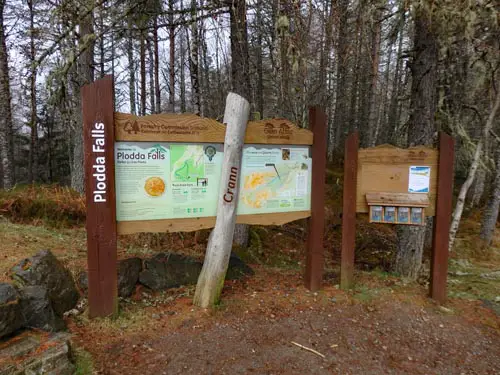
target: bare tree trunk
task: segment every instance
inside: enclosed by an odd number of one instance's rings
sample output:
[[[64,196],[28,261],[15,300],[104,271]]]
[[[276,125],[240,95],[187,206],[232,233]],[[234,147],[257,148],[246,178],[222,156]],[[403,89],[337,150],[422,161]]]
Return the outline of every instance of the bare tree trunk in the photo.
[[[247,28],[246,9],[246,5],[244,0],[233,0],[230,10],[231,40],[231,74],[233,91],[249,101],[251,91],[250,80],[250,76],[248,44]],[[243,247],[247,247],[249,240],[249,225],[239,224],[235,227],[234,239],[235,243]]]
[[[412,68],[412,79],[411,106],[412,110],[409,123],[409,133],[410,145],[431,145],[433,141],[433,136],[435,129],[434,116],[436,105],[436,91],[438,55],[438,49],[437,38],[433,29],[431,11],[427,9],[427,5],[416,6],[415,13],[414,58]],[[425,233],[425,226],[398,226],[397,231],[398,238],[396,259],[394,265],[394,271],[402,276],[412,280],[416,279],[421,268]]]
[[[6,35],[4,23],[4,14],[5,0],[0,0],[0,130],[1,134],[0,141],[0,148],[3,176],[3,189],[10,189],[15,183],[14,163],[13,148],[13,128],[11,106],[11,94],[9,77],[8,54],[6,44]]]
[[[181,113],[186,112],[186,93],[185,84],[186,86],[185,73],[186,64],[185,57],[186,53],[185,44],[186,42],[185,31],[183,31],[180,46],[180,102],[180,109]]]
[[[262,4],[262,0],[258,0],[256,7],[256,22],[258,30],[257,31],[257,57],[256,62],[257,84],[256,100],[257,104],[256,106],[257,110],[260,114],[261,118],[264,118],[264,109],[263,76],[263,50],[262,46],[263,40],[263,35]]]
[[[142,116],[146,115],[146,108],[147,92],[146,88],[147,84],[146,77],[146,56],[145,35],[145,31],[141,29],[140,36],[140,67],[141,85],[140,89],[141,93],[141,104],[140,113]]]
[[[154,18],[153,36],[154,46],[154,76],[155,96],[155,100],[156,104],[155,105],[156,113],[161,113],[161,93],[160,89],[159,70],[159,54],[158,31],[158,18],[156,15]]]
[[[174,114],[175,111],[175,35],[174,14],[173,16],[174,8],[174,0],[169,0],[169,9],[170,13],[168,17],[170,26],[169,27],[169,111]]]
[[[78,60],[78,77],[74,92],[75,97],[74,99],[76,104],[74,116],[74,129],[72,137],[73,145],[73,162],[71,180],[71,184],[72,188],[80,193],[84,193],[84,168],[83,164],[84,160],[83,145],[83,122],[81,110],[81,101],[79,89],[85,84],[91,83],[94,79],[94,43],[93,39],[89,37],[94,33],[93,24],[93,12],[88,12],[88,9],[93,9],[94,5],[92,1],[80,8],[80,14],[84,13],[88,13],[87,17],[80,18],[80,34],[78,44],[80,51],[82,51]]]
[[[496,172],[492,191],[485,209],[482,219],[482,223],[480,237],[488,247],[491,243],[498,219],[499,215],[500,199],[500,150],[497,149],[496,156]]]
[[[104,77],[105,73],[105,41],[104,34],[103,34],[101,38],[99,38],[99,55],[100,77]],[[104,1],[99,12],[99,32],[104,33],[104,10],[105,4]]]
[[[35,62],[36,58],[35,41],[34,9],[33,0],[27,0],[30,20],[30,49],[29,53],[30,69],[30,118],[31,138],[29,164],[29,182],[34,183],[38,178],[38,140],[37,117],[37,100],[36,93],[37,67]]]
[[[346,121],[347,107],[347,64],[349,52],[348,35],[348,0],[339,0],[338,10],[340,20],[338,34],[338,43],[337,50],[338,62],[337,66],[336,95],[334,118],[335,134],[333,141],[333,150],[338,151],[342,142],[343,138],[341,135],[348,131],[345,129],[348,125]],[[333,152],[328,152],[332,155],[333,155]]]
[[[377,92],[377,84],[379,76],[380,45],[381,33],[381,12],[379,7],[378,9],[379,4],[375,4],[376,8],[375,13],[373,17],[372,28],[371,53],[371,61],[372,65],[371,78],[369,92],[369,106],[368,110],[369,146],[371,147],[375,146],[377,132],[377,108],[376,104]]]
[[[128,24],[127,47],[128,68],[129,72],[129,94],[130,110],[132,114],[137,114],[136,105],[136,91],[135,84],[136,86],[135,78],[136,70],[135,72],[134,53],[133,54],[134,46],[134,39],[132,25],[132,21],[129,16]]]
[[[450,228],[449,239],[449,250],[452,250],[461,219],[467,193],[473,181],[480,162],[483,146],[489,136],[496,114],[500,106],[500,92],[498,92],[496,96],[495,102],[483,129],[483,135],[479,142],[478,142],[467,178],[460,190],[457,200]]]
[[[399,36],[396,60],[396,65],[394,73],[393,84],[391,92],[388,116],[388,126],[385,133],[384,142],[394,143],[396,138],[395,133],[395,129],[399,126],[400,118],[400,112],[398,109],[398,101],[400,98],[402,90],[401,79],[403,43],[404,37],[404,33],[405,17],[403,9],[401,9],[401,13],[399,27]]]
[[[192,21],[191,26],[190,67],[193,110],[194,114],[200,115],[201,111],[201,101],[199,83],[199,59],[198,55],[199,45],[198,24],[197,15],[197,0],[191,0],[191,7]]]
[[[149,75],[149,87],[150,105],[151,113],[157,113],[155,106],[156,104],[155,87],[154,83],[155,79],[154,74],[154,57],[153,44],[148,36],[147,41],[147,46],[149,61],[149,67],[148,71]]]
[[[239,191],[239,175],[241,168],[241,161],[244,138],[250,110],[250,106],[247,100],[237,94],[229,93],[226,103],[226,107],[223,121],[227,126],[224,147],[224,154],[216,222],[215,227],[210,235],[202,270],[199,276],[193,303],[204,308],[213,306],[219,302],[227,270],[232,247]]]

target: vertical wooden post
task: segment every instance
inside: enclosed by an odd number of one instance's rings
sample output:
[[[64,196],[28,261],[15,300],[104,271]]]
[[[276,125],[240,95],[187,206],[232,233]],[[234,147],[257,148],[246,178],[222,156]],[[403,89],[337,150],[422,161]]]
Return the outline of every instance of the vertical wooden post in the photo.
[[[439,133],[439,156],[438,177],[436,201],[436,214],[434,220],[433,246],[431,262],[431,271],[430,296],[441,304],[446,301],[446,290],[448,263],[449,232],[452,212],[452,208],[454,153],[454,141],[452,137],[443,132]]]
[[[87,215],[86,219],[87,241],[89,317],[102,317],[117,313],[117,244],[115,186],[114,159],[114,99],[113,80],[111,76],[106,77],[83,87],[81,91],[82,101],[85,162],[84,167]]]
[[[327,139],[327,120],[324,111],[318,107],[312,107],[309,111],[309,126],[313,133],[314,138],[312,148],[312,177],[311,200],[311,215],[308,225],[307,255],[304,281],[306,288],[312,291],[320,290],[322,284],[324,260],[324,249],[323,245],[325,221],[325,187],[326,165]]]
[[[343,198],[342,227],[342,241],[341,264],[341,278],[340,285],[342,289],[347,289],[351,287],[353,283],[353,278],[355,250],[356,216],[356,199],[358,163],[359,134],[356,132],[349,135],[346,141],[345,146],[344,173]]]

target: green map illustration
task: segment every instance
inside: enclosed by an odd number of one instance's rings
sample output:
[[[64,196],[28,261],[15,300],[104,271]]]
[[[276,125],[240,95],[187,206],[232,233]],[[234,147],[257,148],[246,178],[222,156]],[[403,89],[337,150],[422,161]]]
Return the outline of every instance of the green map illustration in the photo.
[[[244,173],[240,195],[240,201],[244,204],[238,207],[242,213],[253,213],[253,211],[265,208],[283,210],[293,209],[292,204],[292,198],[303,197],[308,194],[307,180],[308,166],[306,163],[284,161],[278,164],[268,164],[265,168],[258,170],[254,170],[249,173]]]
[[[189,182],[196,183],[198,178],[205,178],[204,150],[202,145],[171,145],[171,177],[173,182]]]

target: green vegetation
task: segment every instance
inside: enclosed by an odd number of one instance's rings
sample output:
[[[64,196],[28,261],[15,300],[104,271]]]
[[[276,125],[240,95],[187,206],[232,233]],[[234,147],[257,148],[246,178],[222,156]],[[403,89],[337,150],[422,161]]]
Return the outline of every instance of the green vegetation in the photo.
[[[75,375],[92,375],[94,372],[94,366],[92,357],[90,353],[81,348],[75,348],[73,352],[74,361],[75,367]]]

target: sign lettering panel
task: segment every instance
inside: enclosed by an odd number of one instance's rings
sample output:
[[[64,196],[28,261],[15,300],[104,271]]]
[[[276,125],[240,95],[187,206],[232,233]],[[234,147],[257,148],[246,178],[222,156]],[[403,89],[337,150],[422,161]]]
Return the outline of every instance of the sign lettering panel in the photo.
[[[195,144],[158,142],[116,142],[115,147],[115,160],[117,221],[126,221],[216,217],[217,203],[223,156],[223,145],[206,143]],[[277,146],[245,145],[243,152],[242,170],[239,174],[241,191],[239,195],[238,215],[304,211],[310,210],[311,194],[311,175],[312,161],[309,148],[302,146]]]

